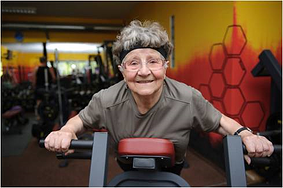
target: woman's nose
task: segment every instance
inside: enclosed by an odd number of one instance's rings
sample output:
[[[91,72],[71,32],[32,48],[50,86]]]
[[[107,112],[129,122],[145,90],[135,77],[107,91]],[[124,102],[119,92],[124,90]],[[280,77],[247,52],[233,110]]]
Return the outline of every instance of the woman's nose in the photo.
[[[149,75],[151,72],[149,68],[148,69],[147,64],[148,63],[144,62],[140,64],[142,65],[141,66],[138,72],[139,75]]]

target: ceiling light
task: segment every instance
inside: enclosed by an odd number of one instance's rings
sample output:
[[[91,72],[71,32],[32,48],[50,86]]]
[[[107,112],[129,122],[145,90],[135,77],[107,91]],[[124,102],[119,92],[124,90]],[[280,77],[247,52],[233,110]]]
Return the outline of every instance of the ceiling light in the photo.
[[[86,53],[93,54],[97,52],[97,49],[102,45],[99,43],[60,43],[48,42],[46,45],[47,52],[50,53],[54,53],[55,49],[57,49],[59,53]],[[42,43],[2,43],[2,45],[12,51],[15,51],[29,53],[42,53],[43,51],[43,47]]]
[[[114,31],[119,30],[123,27],[117,26],[94,26],[93,29],[96,30],[113,30]]]
[[[30,7],[2,7],[2,13],[9,13],[24,14],[36,14],[37,10],[36,8]]]
[[[83,26],[67,25],[50,25],[34,24],[24,24],[10,23],[4,24],[6,23],[2,24],[2,28],[17,28],[34,29],[61,29],[78,30],[83,30],[86,28]]]

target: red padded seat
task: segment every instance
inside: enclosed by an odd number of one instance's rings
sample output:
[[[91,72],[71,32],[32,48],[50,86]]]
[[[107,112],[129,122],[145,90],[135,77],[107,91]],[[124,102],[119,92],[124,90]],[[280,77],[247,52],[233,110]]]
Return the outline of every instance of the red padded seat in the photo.
[[[172,142],[170,140],[157,138],[126,138],[121,140],[120,141],[118,147],[118,152],[119,156],[132,155],[154,156],[159,156],[170,157],[172,165],[176,164],[175,163],[175,155],[174,146]]]

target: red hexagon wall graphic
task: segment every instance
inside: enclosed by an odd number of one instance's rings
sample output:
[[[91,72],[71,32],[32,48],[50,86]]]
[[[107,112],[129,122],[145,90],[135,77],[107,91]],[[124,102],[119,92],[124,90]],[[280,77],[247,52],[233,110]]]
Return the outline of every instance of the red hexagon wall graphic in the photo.
[[[211,48],[210,55],[209,53],[209,58],[210,64],[213,70],[221,70],[224,64],[225,60],[225,53],[224,49],[223,44],[219,43],[218,44],[214,44]]]
[[[222,113],[225,113],[224,107],[222,101],[220,100],[212,100],[212,102],[213,106],[217,109]]]
[[[228,26],[223,40],[224,47],[228,55],[240,55],[242,52],[247,42],[247,40],[244,32],[241,26],[239,25],[230,25],[232,26]]]
[[[242,62],[240,57],[228,57],[226,63],[225,62],[224,72],[224,77],[227,84],[227,85],[234,86],[239,86],[243,79],[246,72],[245,68]]]
[[[211,101],[211,92],[209,86],[205,84],[201,84],[199,88],[199,90],[202,94],[205,99],[209,101]]]
[[[209,85],[211,90],[212,96],[217,98],[221,98],[222,97],[225,90],[225,85],[223,75],[220,73],[213,73],[210,79]]]
[[[227,114],[232,115],[239,115],[242,107],[245,101],[244,97],[242,93],[239,88],[228,88],[225,93],[224,96],[223,101],[225,110]]]
[[[247,102],[242,113],[241,117],[245,125],[251,128],[252,130],[257,131],[265,115],[263,108],[260,102],[256,101],[252,101]]]
[[[218,110],[240,123],[241,125],[250,127],[255,130],[261,131],[265,131],[265,124],[263,121],[267,118],[267,114],[264,114],[263,108],[267,105],[264,98],[251,95],[250,91],[254,85],[249,85],[249,83],[253,78],[250,72],[256,63],[258,55],[254,54],[259,52],[259,50],[251,50],[250,46],[246,46],[247,42],[247,39],[242,26],[233,24],[227,27],[222,43],[214,43],[205,58],[199,58],[198,56],[194,58],[190,65],[182,66],[186,71],[181,70],[183,74],[176,73],[174,77],[184,82],[195,87],[198,87],[203,96],[215,106]],[[280,58],[282,54],[282,45],[280,45],[278,50],[273,50],[277,55],[277,59],[282,62]],[[187,72],[193,73],[194,77],[187,76]],[[203,65],[204,63],[209,63],[205,68]],[[203,64],[197,63],[201,60]],[[268,82],[264,82],[265,86]],[[210,65],[211,70],[208,69]]]

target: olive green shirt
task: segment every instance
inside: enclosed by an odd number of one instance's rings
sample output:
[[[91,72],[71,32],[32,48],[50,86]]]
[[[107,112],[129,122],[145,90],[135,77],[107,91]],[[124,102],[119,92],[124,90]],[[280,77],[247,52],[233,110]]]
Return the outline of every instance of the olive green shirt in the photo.
[[[207,132],[216,130],[219,126],[221,115],[219,111],[212,106],[212,104],[205,100],[199,91],[185,84],[169,78],[165,78],[161,96],[158,102],[145,114],[141,114],[138,109],[130,90],[124,80],[112,86],[93,95],[92,99],[86,107],[80,111],[79,116],[86,128],[106,128],[114,141],[116,150],[120,139],[132,137],[151,137],[169,139],[174,143],[175,151],[175,156],[176,162],[182,162],[188,146],[190,133],[191,129],[195,128]]]

